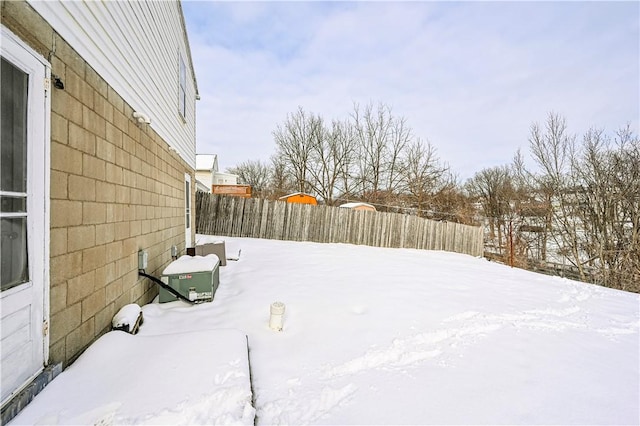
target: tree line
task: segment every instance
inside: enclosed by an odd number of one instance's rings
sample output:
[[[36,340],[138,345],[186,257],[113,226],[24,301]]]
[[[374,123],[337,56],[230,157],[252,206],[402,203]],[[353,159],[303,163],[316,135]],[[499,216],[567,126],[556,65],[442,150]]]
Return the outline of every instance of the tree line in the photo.
[[[470,219],[470,212],[456,211],[465,204],[460,202],[456,179],[448,165],[438,157],[435,147],[428,141],[415,137],[405,118],[396,116],[389,107],[383,104],[362,106],[355,104],[347,119],[327,121],[319,115],[307,112],[302,108],[288,115],[284,123],[277,125],[273,133],[276,150],[270,162],[246,161],[227,171],[238,175],[243,183],[251,185],[256,196],[274,198],[293,192],[303,192],[315,195],[322,204],[338,205],[348,201],[360,201],[374,204],[379,210],[411,212],[420,216],[453,220],[468,223]]]
[[[628,125],[611,136],[601,129],[593,128],[580,137],[569,132],[565,118],[550,112],[542,124],[532,123],[529,134],[529,152],[533,165],[527,168],[524,155],[518,151],[510,164],[483,169],[465,182],[460,181],[430,142],[416,137],[405,119],[397,116],[384,104],[355,105],[346,120],[327,119],[299,108],[273,130],[276,151],[269,162],[248,160],[227,171],[238,175],[241,183],[252,185],[254,196],[273,199],[292,192],[305,192],[315,195],[322,204],[338,205],[351,200],[374,204],[378,210],[405,213],[434,219],[486,226],[485,250],[513,265],[531,268],[552,263],[569,268],[582,280],[631,291],[640,291],[640,140]]]

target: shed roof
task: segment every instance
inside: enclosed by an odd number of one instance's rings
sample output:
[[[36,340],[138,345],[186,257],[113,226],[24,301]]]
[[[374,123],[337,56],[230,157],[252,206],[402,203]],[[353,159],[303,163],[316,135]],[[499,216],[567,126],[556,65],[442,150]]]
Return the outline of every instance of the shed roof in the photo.
[[[306,196],[310,197],[315,198],[314,196],[306,193],[300,192],[297,192],[289,194],[279,197],[279,200],[283,200],[289,198],[293,196]]]
[[[351,203],[346,203],[339,206],[340,207],[348,208],[367,207],[371,208],[374,210],[376,210],[374,206],[370,204],[361,202],[349,202]]]

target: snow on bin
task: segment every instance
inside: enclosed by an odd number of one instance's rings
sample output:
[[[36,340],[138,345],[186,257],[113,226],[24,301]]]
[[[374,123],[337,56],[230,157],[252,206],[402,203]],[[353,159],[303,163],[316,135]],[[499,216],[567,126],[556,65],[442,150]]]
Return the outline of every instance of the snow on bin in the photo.
[[[195,302],[211,301],[219,284],[219,268],[220,262],[218,256],[214,254],[210,254],[206,256],[190,256],[186,255],[182,256],[168,265],[164,270],[162,274],[161,280],[187,298]],[[175,296],[165,289],[161,288],[159,292],[159,302],[163,303],[178,300]]]

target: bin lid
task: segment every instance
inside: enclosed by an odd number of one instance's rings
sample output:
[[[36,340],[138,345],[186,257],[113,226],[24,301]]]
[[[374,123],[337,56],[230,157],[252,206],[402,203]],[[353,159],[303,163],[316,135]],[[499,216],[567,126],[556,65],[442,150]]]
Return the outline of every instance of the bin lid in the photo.
[[[218,256],[214,254],[210,254],[206,256],[194,256],[184,255],[169,264],[164,270],[162,274],[167,275],[183,274],[187,273],[204,272],[213,271],[220,263]]]

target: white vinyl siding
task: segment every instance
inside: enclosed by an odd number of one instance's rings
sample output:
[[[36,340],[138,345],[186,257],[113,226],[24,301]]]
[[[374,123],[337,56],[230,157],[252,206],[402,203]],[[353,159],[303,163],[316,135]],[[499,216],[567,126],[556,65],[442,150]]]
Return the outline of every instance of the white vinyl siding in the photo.
[[[195,168],[195,108],[196,86],[180,3],[176,1],[105,1],[69,1],[52,0],[30,2],[34,9],[79,53],[134,110],[148,115],[151,119],[151,127],[180,154],[189,165]],[[186,70],[184,118],[180,112],[180,65],[176,57],[184,58]]]
[[[233,174],[223,173],[217,172],[213,174],[213,183],[217,185],[237,185],[237,182],[238,176]]]
[[[211,190],[212,180],[212,175],[211,171],[206,171],[196,170],[195,176],[197,180],[201,182],[206,185],[209,189],[209,191]]]
[[[179,61],[180,72],[179,81],[179,112],[184,119],[186,116],[186,104],[187,100],[186,95],[186,66],[180,54]]]

